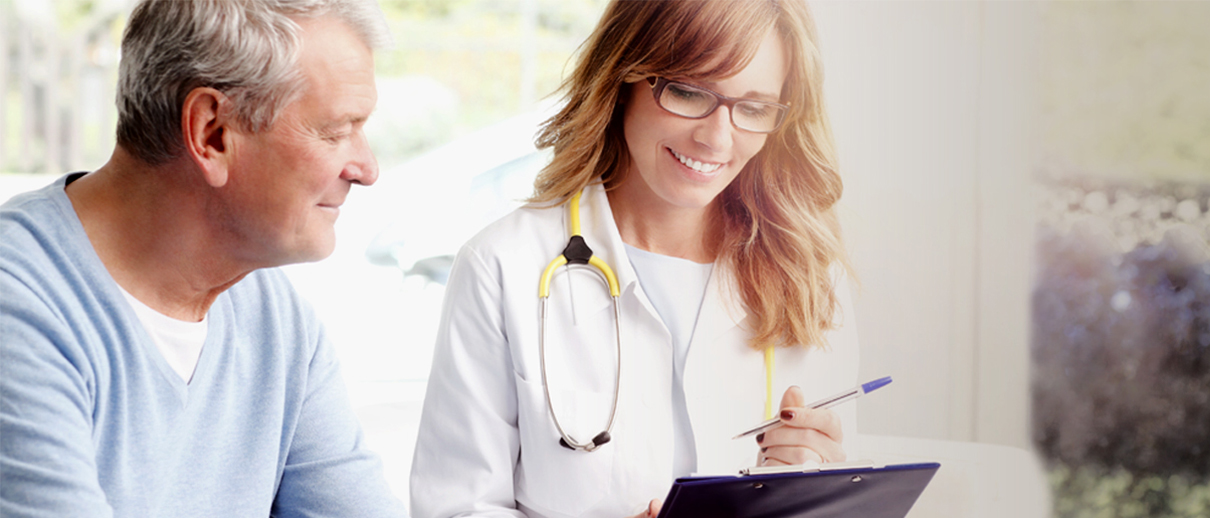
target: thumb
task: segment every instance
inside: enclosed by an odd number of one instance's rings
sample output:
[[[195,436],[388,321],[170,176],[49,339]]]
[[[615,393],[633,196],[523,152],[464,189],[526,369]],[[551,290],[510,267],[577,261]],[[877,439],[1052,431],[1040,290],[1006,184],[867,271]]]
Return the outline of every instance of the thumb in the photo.
[[[649,517],[654,518],[658,516],[660,512],[662,505],[661,500],[657,499],[652,499],[649,504],[647,513]]]
[[[785,409],[789,407],[802,408],[805,404],[805,399],[801,388],[797,386],[790,386],[784,394],[780,404],[780,409]]]

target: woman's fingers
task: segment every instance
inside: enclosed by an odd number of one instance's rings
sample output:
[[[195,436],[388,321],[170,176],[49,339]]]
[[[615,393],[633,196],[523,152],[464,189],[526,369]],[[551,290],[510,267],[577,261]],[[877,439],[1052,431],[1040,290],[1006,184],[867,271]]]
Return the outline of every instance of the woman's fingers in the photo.
[[[843,433],[839,416],[833,411],[829,409],[809,409],[798,407],[800,408],[782,408],[780,417],[784,423],[783,427],[769,431],[766,435],[783,429],[798,430],[811,429],[819,432],[838,442],[843,441]]]
[[[644,510],[629,518],[656,518],[658,515],[662,506],[662,501],[658,499],[652,499]]]
[[[659,514],[662,507],[662,501],[658,499],[654,499],[649,502],[648,508],[648,518],[656,518]]]
[[[790,386],[783,395],[779,408],[782,410],[789,408],[799,408],[804,407],[806,403],[801,388],[797,386]]]
[[[815,429],[803,429],[784,426],[778,429],[767,432],[760,444],[761,452],[766,458],[781,460],[788,464],[800,464],[809,460],[820,462],[840,462],[846,460],[846,455],[840,443]]]
[[[783,396],[779,415],[784,425],[759,435],[757,439],[761,449],[759,460],[760,465],[801,464],[808,461],[821,462],[841,462],[847,457],[840,443],[843,438],[840,420],[836,413],[827,409],[806,409],[802,392],[797,386],[789,388]]]
[[[826,462],[822,455],[811,449],[800,447],[779,446],[775,447],[763,448],[759,458],[758,465],[764,466],[791,465],[803,464],[809,461],[820,463]]]

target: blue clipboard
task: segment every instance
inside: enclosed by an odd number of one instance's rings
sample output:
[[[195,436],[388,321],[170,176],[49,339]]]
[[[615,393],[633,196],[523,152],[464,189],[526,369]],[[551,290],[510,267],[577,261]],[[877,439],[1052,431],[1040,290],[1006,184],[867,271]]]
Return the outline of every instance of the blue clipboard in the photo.
[[[807,465],[775,469],[753,468],[750,473],[733,476],[691,477],[678,479],[668,493],[657,518],[904,518],[939,468],[940,463],[920,463],[889,465],[881,467],[865,466],[844,463],[839,465]]]

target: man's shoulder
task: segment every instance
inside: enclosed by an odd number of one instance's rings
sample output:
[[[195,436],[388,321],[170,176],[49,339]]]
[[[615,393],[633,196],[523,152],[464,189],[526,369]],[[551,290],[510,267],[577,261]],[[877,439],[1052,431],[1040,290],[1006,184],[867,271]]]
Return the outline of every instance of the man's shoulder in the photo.
[[[60,200],[56,198],[57,189],[62,190],[62,179],[43,188],[18,194],[0,205],[0,256],[44,249],[46,244],[62,239],[62,234],[70,228],[70,221],[63,213]]]
[[[7,238],[11,236],[18,236],[30,231],[30,222],[38,219],[38,213],[42,212],[41,207],[44,197],[37,196],[37,191],[18,194],[0,205],[0,234]],[[0,246],[9,247],[10,239],[0,240]]]
[[[82,233],[72,228],[72,222],[63,212],[61,201],[55,198],[53,184],[45,188],[17,195],[0,206],[0,271],[5,283],[13,282],[46,288],[59,284],[70,276],[72,271],[81,269],[80,260],[85,255],[81,247],[87,245],[81,241]],[[6,298],[14,295],[6,292]]]

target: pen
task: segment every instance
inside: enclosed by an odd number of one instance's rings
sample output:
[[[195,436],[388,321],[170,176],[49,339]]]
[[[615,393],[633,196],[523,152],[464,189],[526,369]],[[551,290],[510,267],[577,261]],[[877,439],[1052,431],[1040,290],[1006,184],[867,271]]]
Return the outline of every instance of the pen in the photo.
[[[892,379],[888,376],[874,380],[807,405],[811,409],[825,409],[856,398],[891,383]],[[782,426],[784,422],[779,418],[773,418],[735,436],[733,440],[764,432]]]

